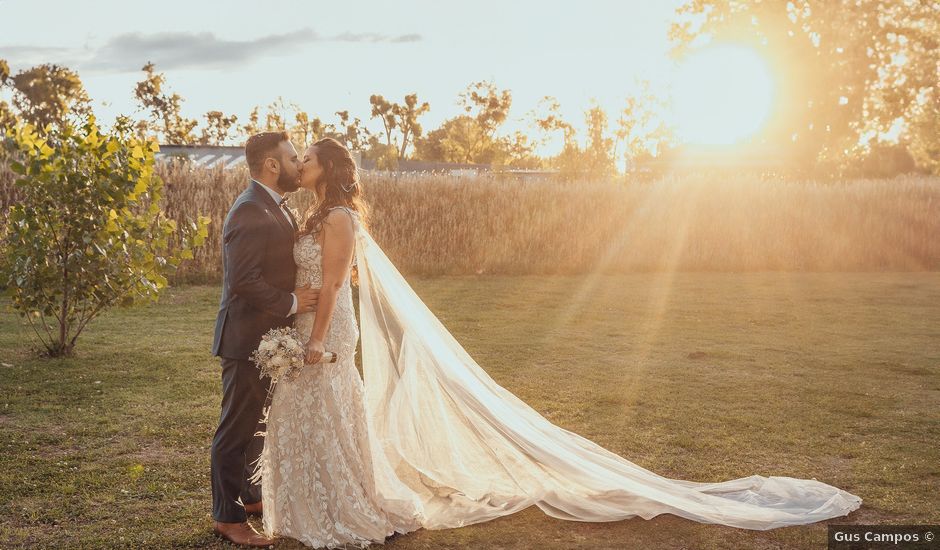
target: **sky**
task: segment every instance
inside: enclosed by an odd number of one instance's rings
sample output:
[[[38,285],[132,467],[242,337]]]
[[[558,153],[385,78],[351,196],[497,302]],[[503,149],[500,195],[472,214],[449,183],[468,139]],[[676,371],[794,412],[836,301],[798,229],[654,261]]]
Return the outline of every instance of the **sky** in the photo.
[[[334,111],[348,110],[374,130],[381,128],[378,120],[369,121],[369,95],[377,93],[397,102],[413,91],[432,108],[421,121],[427,130],[460,113],[457,95],[474,81],[489,80],[514,94],[508,129],[523,128],[526,115],[546,94],[557,98],[567,119],[580,125],[593,98],[614,118],[640,79],[662,82],[675,67],[668,57],[668,23],[683,0],[557,1],[493,1],[455,2],[415,0],[388,2],[355,0],[338,2],[298,1],[157,2],[0,0],[4,31],[0,38],[0,58],[6,59],[14,72],[39,63],[56,62],[77,70],[94,102],[95,113],[107,124],[118,114],[136,112],[132,88],[142,76],[141,67],[150,60],[166,75],[169,88],[185,98],[184,115],[195,118],[212,109],[244,118],[254,105],[266,106],[279,96],[327,122],[335,121]]]

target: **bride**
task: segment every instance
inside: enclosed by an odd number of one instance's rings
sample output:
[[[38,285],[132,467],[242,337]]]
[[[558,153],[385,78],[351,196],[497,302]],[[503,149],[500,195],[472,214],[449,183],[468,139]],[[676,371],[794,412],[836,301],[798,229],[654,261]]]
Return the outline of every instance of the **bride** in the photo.
[[[362,546],[420,528],[444,529],[482,522],[536,505],[550,516],[568,520],[601,522],[669,513],[699,522],[759,530],[810,523],[848,514],[862,504],[859,497],[814,479],[758,475],[712,483],[665,478],[552,423],[494,381],[474,361],[416,295],[369,234],[357,167],[349,152],[336,140],[325,138],[306,149],[301,184],[318,198],[296,241],[297,284],[322,288],[316,313],[297,314],[295,325],[307,345],[307,363],[296,378],[278,381],[271,396],[264,449],[256,466],[255,480],[262,480],[263,526],[267,535],[291,537],[313,547]],[[354,273],[359,283],[359,325],[354,311],[351,286]],[[355,354],[361,326],[363,379],[355,367]],[[337,352],[337,362],[318,364],[325,351]]]

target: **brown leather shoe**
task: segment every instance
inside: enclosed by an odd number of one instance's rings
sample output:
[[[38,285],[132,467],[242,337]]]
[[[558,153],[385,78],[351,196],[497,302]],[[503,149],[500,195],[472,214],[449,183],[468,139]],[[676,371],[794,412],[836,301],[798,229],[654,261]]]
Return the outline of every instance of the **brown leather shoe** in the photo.
[[[247,515],[249,516],[261,518],[263,515],[263,506],[261,501],[258,502],[244,505],[244,509]]]
[[[268,547],[275,543],[274,539],[269,538],[257,532],[251,525],[246,522],[240,523],[225,523],[215,521],[213,527],[214,533],[218,536],[237,545],[253,547]]]

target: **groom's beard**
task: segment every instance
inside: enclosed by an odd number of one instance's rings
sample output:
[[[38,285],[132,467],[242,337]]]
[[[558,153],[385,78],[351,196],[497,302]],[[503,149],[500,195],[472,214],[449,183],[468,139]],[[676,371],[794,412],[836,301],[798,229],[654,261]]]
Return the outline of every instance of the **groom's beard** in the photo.
[[[278,182],[278,187],[286,192],[292,192],[299,189],[299,174],[295,174],[293,177],[289,176],[286,172],[282,171],[279,175]]]

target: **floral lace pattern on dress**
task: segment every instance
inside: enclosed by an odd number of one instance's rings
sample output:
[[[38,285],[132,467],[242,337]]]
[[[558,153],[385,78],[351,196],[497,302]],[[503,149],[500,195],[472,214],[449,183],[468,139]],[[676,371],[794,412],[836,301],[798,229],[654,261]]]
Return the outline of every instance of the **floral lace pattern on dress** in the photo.
[[[267,418],[265,445],[255,475],[263,482],[264,530],[270,535],[290,537],[312,547],[365,546],[382,540],[396,531],[407,532],[417,528],[416,521],[389,512],[388,505],[376,491],[365,410],[363,382],[355,365],[355,356],[359,333],[352,297],[349,275],[337,295],[336,307],[324,342],[326,350],[337,353],[337,363],[305,365],[294,380],[280,380],[274,388]],[[314,235],[304,235],[295,243],[294,254],[298,268],[297,285],[322,286],[322,250]],[[304,343],[308,341],[315,319],[315,312],[296,315],[295,325]]]

